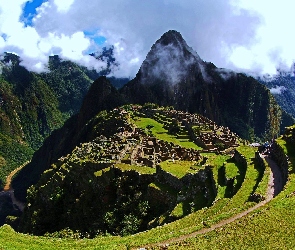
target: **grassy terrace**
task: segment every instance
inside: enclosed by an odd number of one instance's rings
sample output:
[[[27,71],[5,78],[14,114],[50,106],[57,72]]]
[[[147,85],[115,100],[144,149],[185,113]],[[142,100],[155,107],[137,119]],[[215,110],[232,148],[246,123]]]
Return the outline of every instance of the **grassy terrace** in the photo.
[[[252,249],[294,249],[295,243],[294,233],[295,227],[295,196],[294,192],[295,188],[295,174],[291,172],[295,162],[295,153],[294,146],[288,144],[282,139],[278,139],[279,144],[283,147],[291,162],[290,169],[289,179],[283,191],[266,205],[246,216],[230,224],[211,232],[170,246],[169,249]]]
[[[121,163],[119,164],[115,164],[114,167],[121,169],[123,171],[129,171],[133,170],[139,173],[140,174],[152,174],[156,173],[156,169],[154,168],[143,166],[138,166]],[[110,170],[110,167],[103,169],[98,171],[94,173],[96,177],[97,176],[101,176],[104,173]]]
[[[202,148],[198,146],[194,143],[193,142],[188,140],[189,139],[183,139],[184,134],[182,134],[179,139],[177,136],[168,134],[167,130],[163,128],[163,124],[158,122],[153,119],[149,118],[136,117],[135,119],[134,117],[134,121],[137,127],[148,130],[145,128],[149,125],[153,126],[150,130],[151,132],[157,139],[162,140],[176,144],[186,148],[192,148],[197,150]]]
[[[265,195],[265,190],[267,190],[268,186],[269,179],[271,171],[266,162],[265,161],[266,166],[262,179],[259,183],[257,189],[255,191],[256,194],[259,194],[263,196]]]
[[[116,167],[122,170],[123,171],[128,171],[132,170],[136,171],[141,174],[152,174],[156,173],[156,169],[154,168],[143,166],[138,166],[132,165],[121,163],[119,164],[115,164],[115,168]]]
[[[253,188],[256,184],[258,172],[254,167],[252,159],[254,152],[245,148],[238,149],[246,156],[248,164],[245,174],[245,178],[239,191],[234,195],[232,199],[220,197],[211,207],[202,209],[191,214],[181,219],[157,228],[152,229],[148,231],[125,237],[100,237],[90,240],[87,239],[75,241],[71,239],[57,239],[25,235],[16,233],[8,226],[0,227],[0,248],[7,249],[79,249],[83,248],[88,249],[125,249],[129,246],[139,246],[175,237],[193,232],[230,217],[254,204],[247,201],[249,195],[253,192]],[[229,157],[220,155],[216,156],[211,154],[207,162],[213,166],[214,175],[217,174],[216,178],[218,179],[218,169]],[[192,249],[204,247],[203,243],[193,238],[188,244],[192,245]],[[134,168],[126,164],[120,164],[120,168],[128,170]],[[181,204],[172,212],[176,215],[180,215],[181,208]],[[217,235],[219,230],[207,235]],[[185,168],[190,168],[191,163],[187,163]],[[202,235],[196,239],[204,239]],[[182,246],[175,245],[175,249]],[[179,173],[180,177],[185,173]],[[171,166],[167,166],[171,171]],[[145,172],[147,167],[143,167]],[[223,235],[221,231],[220,238]],[[134,166],[137,170],[139,168]],[[159,187],[155,184],[156,187],[163,188]]]
[[[180,179],[184,176],[189,173],[195,173],[199,171],[200,169],[201,168],[197,166],[193,163],[195,162],[187,161],[175,161],[173,162],[170,160],[163,162],[160,163],[160,167],[165,171],[172,174]]]
[[[244,148],[240,148],[240,151],[245,153],[244,156],[246,156],[247,162],[247,168],[244,179],[242,185],[238,191],[233,197],[234,198],[229,199],[226,205],[216,213],[214,217],[208,219],[207,224],[210,225],[214,224],[220,221],[220,220],[228,218],[256,204],[252,202],[248,202],[248,197],[253,193],[253,188],[256,184],[259,174],[259,173],[255,167],[251,157],[254,157],[254,152]],[[243,176],[243,173],[240,174]]]

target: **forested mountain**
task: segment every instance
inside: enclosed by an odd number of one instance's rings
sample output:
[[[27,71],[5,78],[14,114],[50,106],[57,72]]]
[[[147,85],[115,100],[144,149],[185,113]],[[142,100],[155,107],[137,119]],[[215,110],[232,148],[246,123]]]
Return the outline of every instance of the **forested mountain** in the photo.
[[[295,117],[295,81],[294,72],[290,72],[278,71],[277,75],[276,75],[272,77],[259,77],[258,80],[268,88],[269,88],[271,92],[274,96],[279,105],[281,106],[283,110]]]
[[[104,49],[96,60],[108,60],[106,67],[100,72],[88,69],[70,61],[62,60],[58,55],[49,57],[48,66],[48,72],[39,74],[29,71],[21,65],[21,58],[11,53],[6,53],[1,57],[0,66],[1,71],[0,80],[0,135],[1,139],[0,152],[1,161],[0,176],[0,189],[7,174],[15,168],[31,158],[33,152],[41,146],[45,138],[54,130],[62,126],[66,119],[78,112],[81,106],[83,99],[87,92],[93,81],[106,72],[110,72],[110,68],[115,61],[112,57],[112,49]],[[117,79],[113,77],[111,79],[117,87],[125,84],[128,79]]]

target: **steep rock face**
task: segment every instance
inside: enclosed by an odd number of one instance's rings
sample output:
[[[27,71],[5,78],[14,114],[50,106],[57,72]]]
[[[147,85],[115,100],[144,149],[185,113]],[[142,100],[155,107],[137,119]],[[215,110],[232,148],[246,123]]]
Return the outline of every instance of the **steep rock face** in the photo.
[[[109,80],[105,77],[100,77],[92,84],[88,92],[83,101],[79,114],[79,123],[84,124],[94,116],[100,111],[104,110],[108,110],[118,106],[122,105],[124,102],[121,96],[114,86],[111,85]]]
[[[263,86],[253,78],[243,74],[239,74],[226,70],[217,68],[211,63],[207,63],[201,60],[197,53],[192,50],[186,43],[178,32],[174,31],[168,31],[153,45],[135,78],[122,88],[121,92],[129,102],[142,104],[146,102],[153,102],[162,105],[172,105],[177,109],[192,112],[196,112],[206,116],[219,124],[227,126],[244,138],[252,140],[256,137],[265,138],[270,138],[277,135],[280,130],[281,114],[281,110],[276,103],[265,86]]]

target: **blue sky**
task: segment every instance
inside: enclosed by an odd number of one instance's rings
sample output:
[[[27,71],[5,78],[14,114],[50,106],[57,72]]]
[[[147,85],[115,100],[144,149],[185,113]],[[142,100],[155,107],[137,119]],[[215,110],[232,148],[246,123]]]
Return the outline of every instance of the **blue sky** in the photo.
[[[46,0],[34,0],[30,2],[28,1],[25,5],[23,10],[23,14],[22,19],[26,25],[32,26],[32,20],[36,14],[36,8],[40,7],[42,3],[48,1]]]
[[[21,19],[25,25],[26,26],[33,26],[32,20],[33,20],[37,13],[36,9],[42,5],[43,3],[49,1],[47,0],[35,0],[31,1],[27,1],[23,9],[23,13]],[[85,36],[91,39],[94,43],[98,45],[102,45],[106,42],[106,38],[102,36],[97,35],[97,30],[87,30],[83,31]],[[95,46],[92,46],[92,48],[89,48],[87,52],[91,53],[94,52],[93,49],[95,49]]]
[[[151,0],[147,1],[131,0],[41,0],[0,0],[0,54],[6,51],[18,54],[23,59],[22,64],[29,69],[39,72],[46,69],[49,56],[58,52],[61,57],[78,62],[83,65],[97,69],[102,66],[88,57],[88,53],[100,50],[104,46],[114,46],[114,54],[121,67],[114,73],[118,76],[133,77],[138,71],[150,48],[163,33],[171,29],[179,31],[190,47],[198,53],[203,60],[212,62],[218,67],[247,72],[268,73],[276,73],[277,68],[288,68],[295,60],[295,37],[292,32],[295,21],[294,11],[295,7],[295,0],[233,0]]]

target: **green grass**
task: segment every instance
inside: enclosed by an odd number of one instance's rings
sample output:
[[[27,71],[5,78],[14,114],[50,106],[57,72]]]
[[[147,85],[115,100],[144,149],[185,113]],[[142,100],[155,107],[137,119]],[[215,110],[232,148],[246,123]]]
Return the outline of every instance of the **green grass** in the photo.
[[[217,199],[220,198],[225,198],[226,186],[220,184],[220,179],[219,181],[220,176],[219,175],[219,171],[220,167],[222,167],[225,162],[230,159],[230,156],[226,155],[219,155],[212,153],[204,153],[200,154],[204,157],[207,157],[208,159],[206,163],[210,166],[212,166],[213,177],[215,182],[217,185]]]
[[[6,178],[12,171],[31,159],[32,155],[33,155],[33,151],[27,144],[18,142],[14,139],[4,135],[0,133],[0,190],[1,190],[6,180]]]
[[[149,186],[161,191],[166,192],[170,194],[175,196],[177,195],[177,191],[173,188],[168,185],[158,182],[153,182],[149,184]]]
[[[179,178],[179,179],[185,176],[186,174],[191,173],[197,173],[200,169],[200,167],[198,167],[193,163],[195,162],[187,161],[174,161],[168,160],[160,163],[160,167],[165,171]]]
[[[170,238],[175,237],[193,232],[212,224],[216,223],[223,219],[228,218],[254,204],[247,202],[248,197],[251,193],[259,172],[255,170],[253,162],[251,160],[252,156],[245,148],[248,158],[248,165],[243,184],[239,191],[234,195],[232,199],[224,198],[216,200],[212,206],[208,208],[204,208],[173,222],[160,227],[154,228],[148,231],[125,237],[101,237],[90,240],[80,240],[76,241],[69,239],[48,239],[44,237],[37,237],[19,234],[14,233],[7,225],[0,229],[0,247],[7,249],[83,249],[127,249],[127,246],[141,246],[149,243],[162,241]],[[198,242],[198,238],[187,241],[191,249],[203,249],[206,245],[202,242]],[[211,155],[213,157],[208,159],[208,162],[214,163],[217,167],[229,158],[220,156]],[[180,215],[181,211],[181,204],[172,211],[176,215]],[[209,248],[215,248],[220,246],[217,240],[214,240],[216,246],[207,241]],[[179,247],[185,249],[183,246],[174,245],[175,249]],[[156,188],[164,189],[155,183]],[[215,235],[218,229],[212,234]],[[224,243],[221,238],[222,245]],[[241,245],[237,248],[241,249]],[[293,185],[293,192],[295,187]],[[222,248],[229,248],[223,246]],[[188,167],[188,163],[185,165]],[[294,216],[295,219],[295,211]]]
[[[156,173],[156,169],[154,168],[142,166],[130,165],[131,164],[118,163],[113,166],[123,171],[133,171],[131,170],[138,172],[140,174],[152,174]],[[108,172],[110,169],[110,167],[103,169],[95,172],[94,175],[98,177],[98,176],[102,176],[102,174]]]
[[[270,168],[271,167],[268,167],[266,162],[265,161],[266,166],[263,176],[257,187],[257,189],[255,191],[256,194],[261,194],[259,195],[265,196],[266,194],[267,189],[271,171]]]
[[[290,162],[291,163],[289,167],[289,171],[295,172],[295,149],[294,145],[291,144],[287,142],[281,138],[280,138],[276,140],[280,145],[283,149],[285,154],[287,154],[289,158]]]
[[[169,246],[169,249],[251,249],[294,249],[295,243],[294,233],[295,227],[295,197],[294,193],[295,187],[295,174],[291,173],[288,181],[283,191],[271,201],[269,203],[248,215],[236,221],[209,233],[175,244]],[[290,158],[294,157],[294,147],[289,151],[285,141],[279,138],[278,141]]]
[[[120,164],[117,164],[113,165],[117,168],[121,169],[123,171],[128,171],[133,170],[141,174],[152,174],[156,173],[156,169],[154,168],[143,166],[129,165],[131,164],[118,163]]]
[[[227,179],[228,177],[228,179],[236,177],[239,173],[239,170],[235,162],[228,162],[230,161],[226,162],[225,167],[225,173]]]
[[[158,122],[153,119],[149,118],[136,117],[134,120],[135,125],[140,128],[145,129],[146,129],[146,133],[147,131],[146,127],[149,125],[153,126],[150,130],[155,137],[160,140],[171,142],[177,145],[181,146],[185,148],[192,148],[198,150],[203,149],[194,143],[193,142],[188,140],[189,139],[183,139],[177,138],[177,136],[169,134],[167,130],[163,128],[163,124],[162,124]]]
[[[183,205],[183,203],[181,202],[179,203],[178,203],[172,211],[171,210],[170,216],[179,218],[183,216],[183,208],[184,210]]]
[[[110,170],[110,167],[104,169],[94,172],[94,175],[97,177],[103,176],[102,175]]]

